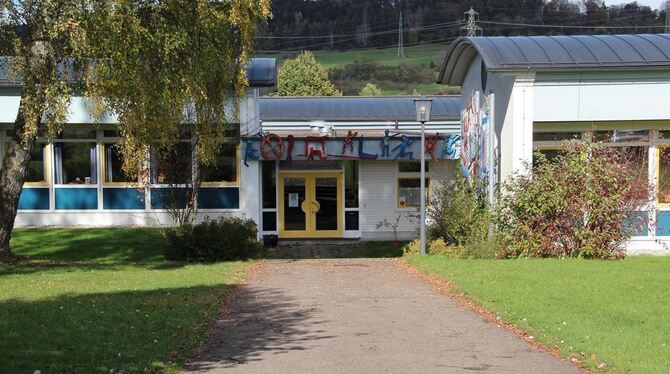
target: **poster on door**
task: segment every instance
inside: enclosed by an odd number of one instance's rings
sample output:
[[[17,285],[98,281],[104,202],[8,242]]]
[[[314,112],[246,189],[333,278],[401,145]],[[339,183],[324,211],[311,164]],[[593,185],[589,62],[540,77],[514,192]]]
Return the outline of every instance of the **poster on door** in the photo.
[[[288,204],[289,208],[297,208],[299,205],[299,194],[297,193],[289,193],[288,198]]]

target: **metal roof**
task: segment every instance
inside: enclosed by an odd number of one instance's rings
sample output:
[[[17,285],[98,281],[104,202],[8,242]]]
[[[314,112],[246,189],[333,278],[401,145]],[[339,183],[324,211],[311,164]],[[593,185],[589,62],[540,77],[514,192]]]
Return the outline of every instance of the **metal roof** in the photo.
[[[247,67],[247,76],[250,87],[272,87],[276,85],[277,69],[275,58],[252,58]]]
[[[370,121],[416,121],[414,97],[406,96],[356,97],[351,97],[264,97],[260,99],[260,120],[265,121]],[[461,96],[432,96],[431,120],[452,120],[460,118],[461,102]]]
[[[521,71],[525,70],[538,71],[603,70],[630,69],[670,69],[670,34],[629,34],[625,35],[586,35],[564,36],[528,36],[462,37],[456,40],[448,51],[437,82],[453,85],[461,85],[468,68],[474,58],[480,55],[488,71]]]
[[[247,76],[250,87],[273,87],[276,83],[276,58],[252,58],[247,65]],[[0,56],[0,86],[12,86],[16,87],[21,85],[21,78],[11,71],[11,64],[13,57],[9,56]],[[75,71],[75,59],[67,59],[60,67],[60,69],[66,68],[68,78],[72,80],[76,76]]]

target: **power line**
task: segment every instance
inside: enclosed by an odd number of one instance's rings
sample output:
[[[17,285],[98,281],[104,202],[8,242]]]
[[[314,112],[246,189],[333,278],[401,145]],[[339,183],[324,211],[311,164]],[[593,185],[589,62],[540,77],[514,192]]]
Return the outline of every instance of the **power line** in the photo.
[[[479,23],[488,24],[510,26],[530,27],[549,28],[558,28],[581,29],[626,29],[649,28],[663,28],[666,26],[660,25],[632,25],[610,26],[599,26],[577,25],[561,25],[539,24],[532,24],[509,22],[485,21],[479,21]]]

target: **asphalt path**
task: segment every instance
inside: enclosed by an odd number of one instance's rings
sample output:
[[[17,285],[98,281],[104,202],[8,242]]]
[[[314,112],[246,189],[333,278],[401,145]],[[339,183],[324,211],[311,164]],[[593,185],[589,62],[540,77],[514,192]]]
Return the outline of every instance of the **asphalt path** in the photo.
[[[398,265],[394,260],[372,259],[331,259],[327,260],[272,260],[264,262],[250,274],[245,285],[237,290],[227,309],[216,322],[196,357],[187,363],[186,372],[275,373],[468,373],[479,372],[502,373],[580,373],[578,369],[569,363],[533,347],[510,331],[483,318],[450,298],[438,293],[427,283]]]

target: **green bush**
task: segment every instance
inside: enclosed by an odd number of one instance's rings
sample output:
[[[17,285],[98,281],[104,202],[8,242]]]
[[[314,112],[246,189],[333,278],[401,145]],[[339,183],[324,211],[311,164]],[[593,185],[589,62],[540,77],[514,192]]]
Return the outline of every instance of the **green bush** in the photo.
[[[228,261],[248,258],[257,254],[263,246],[256,240],[257,228],[253,220],[244,220],[240,218],[222,217],[216,220],[206,220],[195,225],[184,225],[168,229],[163,232],[166,243],[165,257],[171,260],[201,262]]]
[[[488,242],[479,243],[460,246],[447,244],[441,237],[437,239],[428,241],[426,250],[429,255],[442,255],[454,258],[493,258],[495,254],[495,246]],[[403,246],[403,255],[419,254],[419,240],[415,240]]]
[[[653,199],[653,189],[648,183],[644,149],[641,153],[634,147],[609,147],[583,141],[570,141],[563,146],[563,152],[550,162],[543,154],[536,154],[537,161],[531,170],[511,177],[506,183],[495,218],[501,257],[574,257],[612,259],[623,257],[622,245],[644,225],[646,215],[638,212]]]
[[[429,240],[434,242],[440,240],[447,246],[456,248],[450,251],[452,257],[471,258],[490,258],[495,256],[495,246],[489,239],[490,212],[484,195],[480,194],[476,185],[465,178],[460,172],[456,172],[455,179],[452,183],[443,185],[436,189],[431,199],[430,205],[427,210],[427,216],[430,223],[427,228],[427,235]]]

